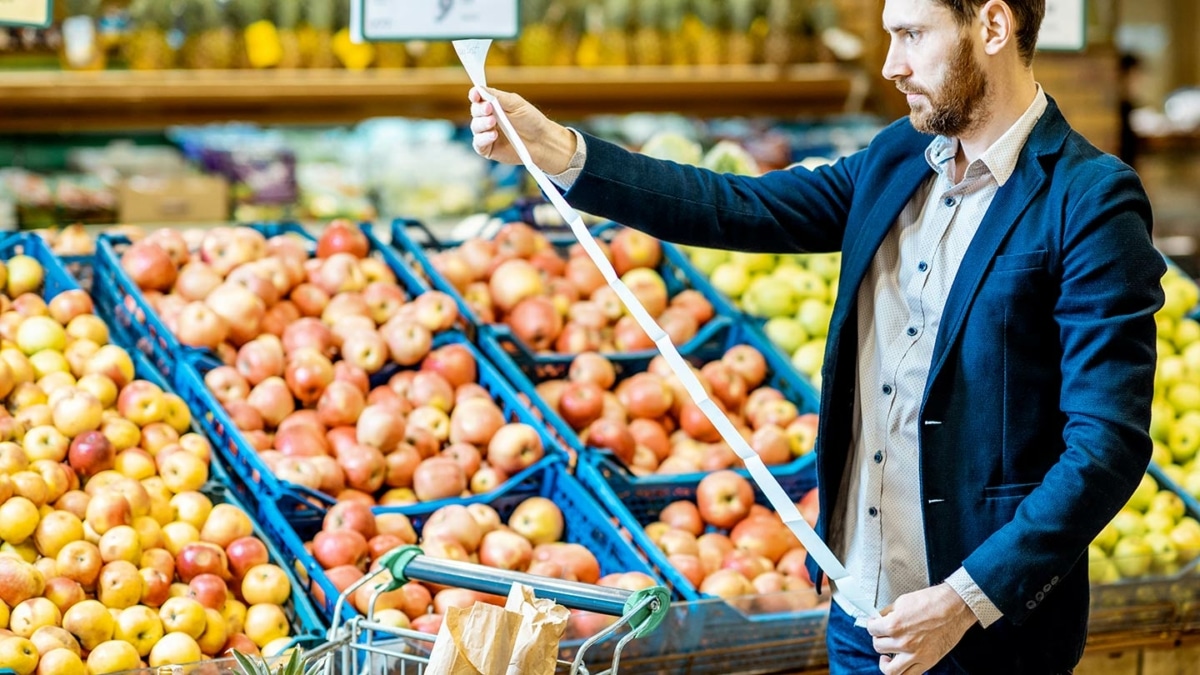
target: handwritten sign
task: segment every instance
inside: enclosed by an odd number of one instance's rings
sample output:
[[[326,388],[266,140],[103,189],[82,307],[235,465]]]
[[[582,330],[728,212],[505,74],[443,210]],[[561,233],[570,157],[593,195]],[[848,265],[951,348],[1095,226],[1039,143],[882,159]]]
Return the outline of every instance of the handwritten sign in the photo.
[[[519,29],[519,0],[354,0],[351,5],[351,25],[355,27],[355,37],[368,41],[447,40],[466,38],[482,38],[511,39],[517,36]]]
[[[1084,0],[1046,0],[1046,13],[1039,34],[1038,49],[1052,51],[1080,51],[1086,46],[1086,10]]]
[[[53,0],[0,0],[0,25],[7,25],[41,27],[48,27],[53,19],[52,4]]]

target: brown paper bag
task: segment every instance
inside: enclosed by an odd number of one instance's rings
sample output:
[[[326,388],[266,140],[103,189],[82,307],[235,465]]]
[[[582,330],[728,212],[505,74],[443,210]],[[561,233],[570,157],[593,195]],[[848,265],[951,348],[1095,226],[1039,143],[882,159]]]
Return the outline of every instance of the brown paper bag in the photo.
[[[450,608],[447,612],[430,655],[429,663],[424,672],[428,675],[503,675],[507,671],[522,622],[522,615],[493,605],[478,602],[468,609]]]
[[[504,609],[521,617],[520,628],[506,675],[555,675],[559,643],[566,629],[570,614],[568,609],[550,600],[536,598],[532,589],[524,585],[513,584]]]

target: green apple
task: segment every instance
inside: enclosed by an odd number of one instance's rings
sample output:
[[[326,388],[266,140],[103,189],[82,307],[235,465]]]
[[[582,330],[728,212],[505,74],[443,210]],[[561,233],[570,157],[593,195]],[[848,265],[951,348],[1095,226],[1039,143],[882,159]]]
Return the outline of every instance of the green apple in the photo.
[[[1190,381],[1185,381],[1176,384],[1167,391],[1167,400],[1173,407],[1178,414],[1194,410],[1200,410],[1200,385]]]
[[[1152,454],[1151,461],[1158,466],[1163,467],[1171,465],[1173,461],[1173,457],[1169,449],[1162,443],[1157,440],[1152,440]]]
[[[797,310],[799,298],[796,292],[789,284],[780,281],[770,276],[760,276],[752,281],[741,298],[746,311],[754,315],[769,318],[794,315]]]
[[[729,253],[729,261],[746,269],[750,273],[771,271],[776,266],[776,255],[768,253],[753,253],[734,251]]]
[[[1175,330],[1172,341],[1177,350],[1182,350],[1192,343],[1200,339],[1200,323],[1193,319],[1189,318],[1183,318],[1176,323]]]
[[[763,329],[768,338],[784,352],[789,355],[808,341],[809,337],[803,326],[797,319],[790,317],[775,317],[766,322]]]
[[[16,341],[18,348],[27,356],[46,350],[61,352],[67,347],[67,337],[64,327],[56,321],[48,316],[30,316],[22,321],[17,328]]]
[[[732,299],[739,299],[750,284],[750,274],[746,268],[732,262],[725,262],[720,264],[714,269],[710,278],[710,282],[717,291]]]
[[[1185,362],[1187,372],[1189,377],[1194,380],[1200,377],[1200,342],[1193,342],[1183,349],[1180,353]]]
[[[1168,490],[1160,490],[1153,498],[1148,510],[1149,513],[1162,513],[1168,516],[1171,520],[1173,524],[1185,515],[1185,506],[1181,498],[1174,493]]]
[[[827,337],[832,314],[832,306],[818,299],[808,298],[801,302],[796,316],[808,334],[814,337]]]
[[[1147,531],[1141,513],[1127,507],[1121,509],[1114,517],[1111,523],[1122,537],[1141,536]]]
[[[1184,485],[1188,473],[1184,468],[1174,464],[1169,464],[1161,468],[1167,478],[1178,485]]]
[[[1192,281],[1181,276],[1163,276],[1162,284],[1165,297],[1164,307],[1159,311],[1175,319],[1183,318],[1189,311],[1195,307],[1200,296],[1196,286]]]
[[[791,363],[801,373],[811,377],[820,372],[824,357],[825,349],[825,338],[818,338],[803,345],[792,354]]]
[[[1160,332],[1156,340],[1156,357],[1160,358],[1164,356],[1176,354],[1173,344],[1165,337]]]
[[[1158,491],[1158,486],[1154,478],[1148,474],[1143,474],[1139,484],[1127,502],[1126,508],[1134,510],[1140,514],[1145,512],[1149,507],[1155,495]]]
[[[1184,518],[1172,530],[1169,535],[1176,546],[1181,564],[1186,564],[1200,555],[1200,524],[1190,518]]]
[[[1143,518],[1143,523],[1146,527],[1147,535],[1153,533],[1164,534],[1170,532],[1174,527],[1176,523],[1175,519],[1166,513],[1159,511],[1153,511],[1146,514]]]
[[[841,253],[829,253],[827,254],[813,254],[808,257],[808,268],[828,282],[832,282],[840,276],[841,262]]]
[[[1184,477],[1179,483],[1190,495],[1197,499],[1200,499],[1200,471],[1193,470]]]
[[[1119,539],[1120,534],[1111,522],[1098,533],[1089,549],[1093,548],[1098,548],[1105,554],[1111,551],[1113,547]]]
[[[1191,419],[1181,418],[1171,426],[1167,439],[1167,446],[1171,453],[1174,462],[1179,463],[1188,461],[1195,457],[1198,449],[1200,449],[1200,424],[1196,424]]]
[[[1187,374],[1187,367],[1183,357],[1176,355],[1166,355],[1159,360],[1155,375],[1155,381],[1156,389],[1163,391],[1169,391],[1171,387],[1183,381]]]
[[[1103,565],[1109,561],[1105,552],[1095,545],[1089,545],[1088,550],[1088,560],[1089,580],[1093,583],[1099,583],[1099,577],[1104,571]]]
[[[788,281],[800,296],[804,299],[814,299],[827,302],[829,294],[829,286],[818,274],[804,269],[787,275]]]
[[[1179,556],[1177,546],[1170,537],[1168,533],[1152,532],[1144,537],[1145,542],[1150,545],[1153,552],[1152,567],[1155,573],[1162,575],[1169,575],[1175,573],[1179,568],[1178,560]]]
[[[1127,578],[1134,578],[1144,576],[1149,570],[1153,560],[1153,550],[1142,536],[1124,536],[1118,542],[1114,548],[1112,559],[1122,577]]]
[[[729,255],[727,251],[712,249],[695,247],[689,251],[690,259],[693,265],[705,276],[711,276],[714,270],[722,263],[728,261]]]
[[[1156,325],[1156,333],[1161,344],[1165,342],[1165,351],[1163,344],[1159,345],[1158,353],[1175,353],[1173,339],[1176,320],[1165,314],[1161,310],[1154,315]]]

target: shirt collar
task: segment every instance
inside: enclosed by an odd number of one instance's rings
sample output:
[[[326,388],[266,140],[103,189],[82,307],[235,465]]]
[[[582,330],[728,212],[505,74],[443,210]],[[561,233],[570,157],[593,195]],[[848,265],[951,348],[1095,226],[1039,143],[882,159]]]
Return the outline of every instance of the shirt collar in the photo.
[[[1038,121],[1048,106],[1048,99],[1039,83],[1035,97],[1028,108],[1016,122],[978,158],[977,162],[981,162],[992,175],[1000,186],[1004,185],[1015,170],[1018,159],[1022,150]],[[930,166],[939,173],[943,173],[946,162],[954,158],[959,148],[958,139],[938,135],[926,149],[926,159]]]

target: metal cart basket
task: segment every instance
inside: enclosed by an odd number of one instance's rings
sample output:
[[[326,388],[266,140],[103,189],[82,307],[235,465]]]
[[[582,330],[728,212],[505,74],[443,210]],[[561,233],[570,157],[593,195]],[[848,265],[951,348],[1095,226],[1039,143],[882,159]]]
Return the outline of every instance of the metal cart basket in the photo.
[[[560,660],[557,672],[575,675],[617,675],[622,649],[632,640],[650,634],[659,626],[670,607],[669,591],[661,585],[635,591],[573,582],[424,556],[418,547],[400,547],[381,557],[381,565],[341,593],[336,604],[327,641],[304,654],[309,666],[329,675],[386,674],[391,675],[422,675],[428,662],[428,653],[436,636],[381,624],[374,620],[376,602],[380,594],[398,588],[407,581],[414,580],[497,595],[506,596],[513,584],[520,583],[533,589],[536,596],[552,600],[565,607],[619,617],[616,622],[586,640],[575,650],[573,661]],[[355,592],[386,570],[392,572],[392,584],[376,589],[370,600],[367,614],[342,621],[344,607]],[[611,666],[592,674],[584,664],[588,648],[615,636],[625,628],[613,652]]]

